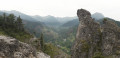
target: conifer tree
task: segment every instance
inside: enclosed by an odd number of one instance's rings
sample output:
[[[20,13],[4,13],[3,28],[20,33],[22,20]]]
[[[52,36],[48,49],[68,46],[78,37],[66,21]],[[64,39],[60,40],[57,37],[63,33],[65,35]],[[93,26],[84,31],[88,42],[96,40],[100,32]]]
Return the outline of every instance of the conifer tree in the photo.
[[[5,25],[6,19],[6,13],[4,13],[3,16],[3,24],[2,25],[4,29],[5,27],[6,23]]]
[[[14,25],[15,21],[15,17],[14,14],[10,14],[9,17],[8,15],[6,21],[7,27],[11,28],[15,28],[15,23]]]
[[[43,33],[41,33],[40,38],[40,42],[42,50],[43,52],[44,50],[44,44]]]
[[[3,20],[4,20],[2,15],[1,17],[0,15],[0,26],[1,28],[3,24]]]
[[[20,17],[20,16],[17,18],[16,25],[18,29],[19,30],[23,30],[23,28],[22,19]]]

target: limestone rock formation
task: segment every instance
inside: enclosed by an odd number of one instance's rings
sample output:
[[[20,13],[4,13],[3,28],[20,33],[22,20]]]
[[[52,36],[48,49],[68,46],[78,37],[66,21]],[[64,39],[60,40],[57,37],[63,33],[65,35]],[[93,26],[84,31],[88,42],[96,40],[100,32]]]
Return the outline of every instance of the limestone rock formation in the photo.
[[[102,30],[103,28],[102,35],[102,52],[104,56],[109,56],[110,57],[111,56],[113,58],[120,58],[120,29],[113,21],[105,20],[103,21]]]
[[[19,41],[11,37],[1,36],[0,37],[0,58],[49,58],[51,57],[41,52],[37,52],[35,48],[32,47],[32,46],[25,43]]]
[[[100,23],[94,21],[94,20],[91,16],[90,12],[84,9],[78,9],[77,13],[80,23],[78,27],[77,33],[76,35],[76,39],[74,43],[72,49],[71,47],[72,58],[96,58],[94,57],[103,58],[101,57],[105,58],[103,57],[110,58],[110,57],[114,58],[112,57],[116,58],[120,58],[119,56],[120,54],[120,39],[119,41],[120,35],[119,36],[120,32],[120,28],[113,22],[106,19],[103,20],[103,25],[98,24]]]

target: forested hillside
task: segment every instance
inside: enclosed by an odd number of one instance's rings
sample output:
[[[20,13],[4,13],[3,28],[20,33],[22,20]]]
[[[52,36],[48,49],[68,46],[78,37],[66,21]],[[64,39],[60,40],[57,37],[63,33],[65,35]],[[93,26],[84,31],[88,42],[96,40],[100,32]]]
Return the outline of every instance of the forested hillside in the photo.
[[[0,15],[0,33],[1,35],[5,35],[13,37],[21,41],[28,42],[29,39],[33,37],[32,35],[27,32],[26,31],[24,28],[21,17],[20,16],[18,17],[14,16],[14,14],[12,14],[6,15],[5,13],[2,15]]]

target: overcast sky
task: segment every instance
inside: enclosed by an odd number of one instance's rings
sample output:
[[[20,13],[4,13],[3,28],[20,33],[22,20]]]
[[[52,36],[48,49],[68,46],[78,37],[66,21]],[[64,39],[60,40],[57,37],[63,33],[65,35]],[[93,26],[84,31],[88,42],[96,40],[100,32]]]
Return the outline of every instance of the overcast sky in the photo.
[[[82,8],[87,10],[91,12],[92,14],[96,12],[98,12],[104,14],[104,16],[112,18],[120,21],[120,0],[0,0],[0,10],[16,10],[29,15],[36,15],[45,16],[50,15],[58,17],[62,17],[69,16],[69,17],[76,16],[76,12],[78,8],[79,9]]]

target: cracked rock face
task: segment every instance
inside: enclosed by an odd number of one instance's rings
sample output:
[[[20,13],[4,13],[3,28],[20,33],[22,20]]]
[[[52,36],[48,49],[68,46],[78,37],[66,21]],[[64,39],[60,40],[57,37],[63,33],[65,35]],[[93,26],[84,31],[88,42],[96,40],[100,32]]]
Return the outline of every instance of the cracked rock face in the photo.
[[[120,58],[119,56],[120,54],[120,34],[119,36],[120,32],[120,28],[113,22],[108,20],[103,20],[103,25],[101,25],[97,22],[94,21],[94,19],[92,19],[90,12],[84,9],[78,9],[77,13],[78,19],[79,17],[80,24],[79,24],[76,36],[76,39],[74,43],[72,49],[71,47],[72,58],[93,58],[98,53],[101,55],[99,56],[110,58],[110,57],[114,58],[112,57],[116,58]]]
[[[51,57],[41,52],[37,53],[39,52],[36,52],[36,49],[29,45],[25,43],[19,41],[13,38],[4,36],[0,36],[0,58],[49,58]]]

